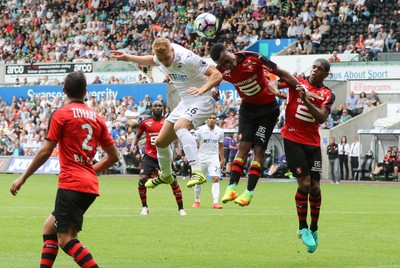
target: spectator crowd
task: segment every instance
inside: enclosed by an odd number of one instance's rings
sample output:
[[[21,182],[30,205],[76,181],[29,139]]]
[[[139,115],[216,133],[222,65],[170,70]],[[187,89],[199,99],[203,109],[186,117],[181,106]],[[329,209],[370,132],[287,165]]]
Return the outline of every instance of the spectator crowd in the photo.
[[[249,0],[245,1],[231,0],[190,1],[180,0],[173,1],[161,0],[148,1],[128,0],[121,1],[105,0],[91,0],[87,2],[80,0],[68,1],[60,0],[16,1],[3,1],[0,7],[0,62],[20,64],[27,63],[106,61],[111,59],[110,50],[115,49],[138,55],[150,54],[153,40],[157,37],[166,37],[192,50],[202,56],[208,56],[211,43],[218,41],[235,50],[244,49],[261,39],[289,37],[299,38],[298,44],[292,53],[305,54],[315,53],[321,42],[332,31],[330,24],[363,21],[370,23],[358,39],[353,35],[347,35],[346,40],[336,50],[340,53],[369,53],[373,55],[382,51],[400,51],[398,28],[400,24],[400,1],[394,2],[387,0],[389,9],[387,18],[373,17],[378,2],[374,0],[354,0],[341,2],[333,0],[270,0]],[[220,30],[215,38],[211,39],[200,38],[194,31],[194,20],[197,15],[204,12],[212,13],[220,19]],[[388,19],[391,23],[384,23],[383,19]]]

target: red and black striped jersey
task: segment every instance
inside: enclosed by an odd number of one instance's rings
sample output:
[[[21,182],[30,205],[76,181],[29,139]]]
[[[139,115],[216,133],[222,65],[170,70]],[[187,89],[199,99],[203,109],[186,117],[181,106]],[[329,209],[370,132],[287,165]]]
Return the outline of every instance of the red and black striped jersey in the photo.
[[[145,154],[146,154],[151,157],[156,158],[157,158],[157,149],[156,151],[155,141],[158,136],[161,129],[164,124],[165,118],[162,118],[162,119],[158,121],[153,119],[154,118],[150,118],[143,120],[140,124],[138,130],[138,134],[140,134],[141,135],[144,131],[146,134],[146,145]]]
[[[275,96],[269,92],[267,87],[269,82],[266,76],[266,71],[273,73],[276,71],[277,67],[275,63],[258,53],[247,51],[242,51],[234,54],[236,55],[241,54],[242,60],[233,71],[223,67],[217,66],[218,70],[222,73],[223,79],[233,84],[242,100],[242,102],[257,105],[262,105],[271,103],[275,101]]]
[[[299,94],[294,87],[289,87],[288,103],[287,104],[286,109],[285,124],[281,131],[283,137],[294,142],[307,145],[316,146],[320,146],[319,123],[317,122],[301,99]],[[325,107],[331,112],[331,107],[335,100],[335,95],[330,89],[325,86],[319,87],[315,87],[310,84],[307,79],[300,78],[296,78],[304,85],[305,85],[310,93],[316,97],[312,98],[308,97],[315,106],[320,107]],[[288,87],[286,82],[282,83],[282,87]]]
[[[62,189],[72,190],[86,193],[99,194],[98,179],[93,167],[93,158],[96,154],[98,145],[104,148],[114,143],[114,141],[109,133],[106,125],[101,117],[90,108],[83,103],[79,102],[72,102],[53,112],[50,119],[46,139],[58,143],[59,152],[60,170],[58,187]]]

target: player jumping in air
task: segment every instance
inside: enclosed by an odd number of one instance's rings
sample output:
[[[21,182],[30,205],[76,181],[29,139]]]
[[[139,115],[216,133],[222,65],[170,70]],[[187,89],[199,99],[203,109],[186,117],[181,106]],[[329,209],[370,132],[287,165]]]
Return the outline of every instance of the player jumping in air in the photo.
[[[171,44],[167,38],[156,38],[153,44],[153,50],[156,55],[134,56],[121,51],[110,51],[115,55],[116,59],[141,64],[148,66],[156,66],[171,78],[173,84],[181,99],[178,105],[166,119],[158,137],[155,142],[159,164],[161,169],[161,174],[160,178],[148,180],[145,186],[149,188],[154,188],[162,183],[166,183],[170,184],[174,183],[174,178],[171,171],[171,165],[172,153],[169,145],[178,138],[181,142],[186,156],[193,170],[191,179],[187,184],[188,188],[207,181],[201,170],[196,141],[189,131],[203,124],[213,111],[214,107],[211,95],[211,89],[218,85],[222,79],[222,75],[217,69],[206,62],[189,50],[177,44]]]
[[[297,83],[297,80],[287,72],[279,68],[275,63],[258,53],[247,51],[243,51],[236,53],[232,53],[223,44],[216,44],[211,48],[210,55],[213,60],[217,65],[217,69],[223,74],[223,79],[233,84],[242,100],[239,111],[239,132],[241,136],[238,151],[234,160],[233,160],[229,184],[222,199],[223,204],[233,200],[241,206],[245,206],[249,205],[254,194],[254,190],[262,171],[265,155],[265,151],[279,115],[279,107],[276,101],[275,97],[286,97],[283,93],[269,86],[269,82],[266,76],[266,70],[279,76],[280,78],[293,84]],[[254,149],[254,158],[249,168],[247,189],[244,193],[238,196],[236,189],[246,163],[248,154],[252,146]]]

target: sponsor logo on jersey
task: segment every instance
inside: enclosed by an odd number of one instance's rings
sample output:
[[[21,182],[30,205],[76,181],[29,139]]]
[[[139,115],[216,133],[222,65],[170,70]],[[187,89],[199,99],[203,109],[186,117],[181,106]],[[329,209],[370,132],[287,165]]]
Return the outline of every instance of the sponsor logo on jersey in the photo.
[[[179,81],[185,81],[189,80],[188,76],[187,75],[179,74],[169,74],[169,75],[172,80]]]
[[[147,126],[151,127],[153,123],[152,121],[149,121],[145,123]]]

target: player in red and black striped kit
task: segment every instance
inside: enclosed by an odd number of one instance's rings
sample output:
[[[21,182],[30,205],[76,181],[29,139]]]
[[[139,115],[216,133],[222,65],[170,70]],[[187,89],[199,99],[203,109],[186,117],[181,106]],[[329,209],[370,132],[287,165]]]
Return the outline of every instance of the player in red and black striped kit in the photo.
[[[85,105],[84,100],[86,93],[86,76],[81,72],[73,72],[66,77],[63,90],[67,95],[69,103],[54,112],[49,122],[48,131],[45,142],[25,172],[17,179],[13,183],[10,190],[13,195],[17,194],[21,187],[30,176],[47,161],[57,144],[59,149],[60,172],[58,183],[58,189],[53,213],[48,217],[44,224],[43,233],[44,244],[40,264],[40,268],[52,267],[57,256],[59,247],[74,259],[77,264],[82,267],[98,267],[88,248],[84,247],[78,239],[78,232],[82,229],[83,215],[99,194],[98,178],[95,174],[108,168],[118,160],[118,151],[112,138],[102,118],[90,108]],[[96,153],[99,144],[107,155],[93,166],[93,158]]]
[[[243,51],[236,53],[232,53],[223,44],[215,44],[211,49],[210,54],[213,61],[217,64],[217,68],[223,75],[223,79],[233,84],[242,100],[242,103],[239,110],[239,132],[241,135],[238,151],[232,165],[230,180],[229,185],[222,199],[223,204],[232,200],[236,203],[242,206],[246,206],[250,204],[258,180],[262,171],[265,155],[265,151],[279,115],[279,108],[275,97],[285,97],[281,92],[269,86],[269,82],[266,76],[266,71],[276,74],[282,79],[294,84],[298,82],[291,74],[279,68],[275,63],[258,53],[247,51]],[[247,189],[242,195],[238,196],[236,188],[242,174],[244,166],[246,165],[248,153],[253,146],[254,152],[254,158],[249,168]]]
[[[159,175],[158,174],[159,166],[157,156],[157,150],[155,145],[155,141],[158,136],[161,129],[164,124],[165,119],[162,115],[164,107],[160,101],[154,101],[152,104],[152,117],[144,120],[140,124],[135,138],[132,143],[132,148],[136,148],[139,141],[143,133],[146,132],[146,147],[144,156],[142,160],[141,168],[139,176],[138,189],[139,194],[142,204],[142,210],[141,215],[145,216],[149,213],[147,202],[147,188],[144,186],[148,179]],[[183,216],[187,215],[183,208],[182,193],[179,185],[175,177],[173,184],[172,182],[171,187],[177,203],[179,214]],[[161,184],[160,178],[156,178],[155,182]]]
[[[333,92],[323,84],[324,79],[328,76],[330,65],[325,59],[317,59],[313,64],[310,75],[307,79],[298,78],[300,83],[296,85],[288,83],[281,83],[279,87],[289,87],[288,100],[286,110],[286,121],[284,126],[281,131],[284,140],[285,154],[287,157],[288,166],[290,170],[297,179],[298,187],[295,198],[297,212],[299,223],[299,228],[298,233],[303,242],[307,247],[307,251],[312,253],[317,249],[318,243],[318,223],[321,203],[320,176],[322,168],[322,161],[319,130],[319,125],[325,122],[331,110],[331,107],[335,100],[335,96]],[[310,204],[311,220],[310,229],[307,224],[308,204]]]

